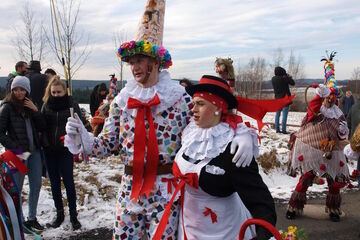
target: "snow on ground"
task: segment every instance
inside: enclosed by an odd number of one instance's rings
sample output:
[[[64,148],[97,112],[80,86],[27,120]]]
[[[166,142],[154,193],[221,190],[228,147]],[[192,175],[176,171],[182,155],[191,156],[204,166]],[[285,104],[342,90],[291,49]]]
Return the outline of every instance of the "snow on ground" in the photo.
[[[119,157],[113,156],[107,159],[91,159],[89,165],[83,162],[74,164],[75,183],[77,192],[77,200],[79,216],[78,217],[83,227],[76,232],[72,231],[67,207],[65,207],[66,218],[64,223],[58,229],[45,229],[42,235],[46,239],[62,239],[80,232],[102,227],[108,228],[112,228],[115,203],[117,193],[123,170]],[[277,158],[281,163],[280,167],[272,170],[266,175],[260,166],[260,172],[263,179],[269,188],[274,198],[286,201],[290,196],[297,183],[298,179],[286,175],[287,149],[287,142],[290,135],[279,134],[275,133],[274,129],[266,126],[260,134],[261,139],[260,154],[267,153],[275,149]],[[43,177],[43,185],[41,190],[38,208],[38,219],[40,223],[44,225],[52,221],[56,214],[51,194],[49,180]],[[299,125],[305,113],[290,112],[288,118],[288,124]],[[24,198],[23,208],[24,214],[26,217],[28,212],[27,198],[29,189],[26,177],[23,194]],[[326,191],[326,185],[315,185],[310,188],[311,191],[320,193]],[[274,113],[269,113],[264,117],[264,122],[274,123]],[[287,131],[294,132],[299,128],[297,127],[288,127]],[[65,190],[63,189],[64,206],[67,206]],[[243,116],[244,121],[250,121],[253,126],[256,122]],[[349,163],[350,173],[355,167],[355,163]],[[88,111],[88,105],[80,105]],[[29,235],[25,239],[33,239]]]

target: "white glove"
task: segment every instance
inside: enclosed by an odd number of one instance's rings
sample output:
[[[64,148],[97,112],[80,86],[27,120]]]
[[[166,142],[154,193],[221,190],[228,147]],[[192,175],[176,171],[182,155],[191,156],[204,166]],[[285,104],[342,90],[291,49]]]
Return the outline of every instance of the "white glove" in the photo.
[[[330,91],[329,87],[323,84],[319,84],[319,85],[316,89],[316,94],[320,96],[322,98],[328,97],[330,95]]]
[[[88,132],[77,114],[76,112],[73,117],[69,117],[67,122],[65,128],[67,134],[65,135],[64,146],[68,147],[69,151],[74,154],[80,153],[82,149],[87,153],[91,152],[94,141],[94,139],[93,134]],[[82,139],[82,144],[80,140],[80,139]],[[83,146],[80,145],[83,144]]]
[[[246,133],[239,135],[237,135],[234,137],[230,147],[230,152],[231,154],[235,154],[231,162],[236,163],[236,167],[244,167],[249,166],[252,161],[254,155],[253,146],[253,140],[251,135]],[[236,154],[235,152],[236,148],[237,148]]]
[[[345,121],[340,121],[339,124],[338,130],[339,136],[341,139],[345,139],[347,138],[349,134],[349,130],[347,126],[347,122]]]
[[[352,149],[350,145],[351,144],[349,144],[345,146],[344,150],[343,150],[345,155],[350,159],[357,160],[359,159],[360,154],[352,150]]]

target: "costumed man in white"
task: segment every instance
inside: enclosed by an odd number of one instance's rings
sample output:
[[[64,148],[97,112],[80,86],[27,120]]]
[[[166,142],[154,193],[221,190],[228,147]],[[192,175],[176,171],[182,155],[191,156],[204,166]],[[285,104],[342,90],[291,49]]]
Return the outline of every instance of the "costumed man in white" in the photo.
[[[87,132],[79,119],[69,117],[66,128],[65,144],[73,154],[83,150],[95,157],[102,158],[109,156],[115,152],[120,152],[122,162],[125,166],[125,173],[122,178],[116,204],[113,239],[152,239],[165,208],[165,204],[170,200],[171,195],[167,191],[167,183],[160,180],[164,178],[172,178],[171,167],[176,153],[180,147],[182,131],[190,120],[191,98],[177,82],[171,80],[169,73],[165,70],[172,65],[171,55],[161,44],[163,39],[159,39],[147,32],[146,34],[137,34],[137,41],[124,42],[119,49],[118,55],[123,62],[128,62],[133,76],[111,103],[108,117],[105,122],[102,132],[96,137]],[[231,146],[233,151],[237,150],[235,157],[238,165],[245,165],[250,163],[252,158],[248,151],[252,152],[255,147],[250,134],[243,134],[234,138]],[[179,213],[179,204],[175,203],[172,207],[173,213],[170,218],[163,239],[176,239]],[[160,25],[163,26],[165,0],[158,1],[148,0],[144,14],[148,15],[152,12],[156,12],[159,17]],[[80,134],[83,141],[83,146],[76,144],[76,139]],[[152,28],[140,28],[145,30]],[[145,40],[144,36],[148,36]]]
[[[251,156],[252,160],[249,166],[238,168],[232,163],[231,144],[235,136],[251,135],[253,143],[257,141],[257,135],[255,129],[247,127],[239,116],[232,114],[232,110],[237,106],[238,102],[232,94],[230,87],[226,81],[215,76],[203,75],[198,85],[186,87],[186,92],[193,97],[193,118],[183,132],[182,145],[176,156],[173,171],[174,179],[163,179],[175,185],[176,189],[159,225],[158,230],[153,240],[159,240],[165,227],[173,201],[177,197],[177,193],[181,190],[181,210],[178,235],[177,239],[208,239],[216,240],[225,239],[238,239],[240,228],[245,221],[252,217],[262,219],[274,225],[276,224],[276,215],[274,201],[267,187],[260,176],[258,167],[251,149],[246,153]],[[272,235],[264,229],[251,227],[246,230],[245,239],[269,239]]]

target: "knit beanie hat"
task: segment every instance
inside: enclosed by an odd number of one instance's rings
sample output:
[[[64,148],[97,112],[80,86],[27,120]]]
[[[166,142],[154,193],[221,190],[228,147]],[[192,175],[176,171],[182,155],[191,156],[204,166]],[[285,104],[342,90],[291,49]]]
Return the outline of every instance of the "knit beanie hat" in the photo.
[[[29,95],[31,91],[30,85],[30,81],[27,77],[23,76],[16,76],[13,80],[11,86],[11,90],[12,90],[17,87],[20,87],[26,90]]]

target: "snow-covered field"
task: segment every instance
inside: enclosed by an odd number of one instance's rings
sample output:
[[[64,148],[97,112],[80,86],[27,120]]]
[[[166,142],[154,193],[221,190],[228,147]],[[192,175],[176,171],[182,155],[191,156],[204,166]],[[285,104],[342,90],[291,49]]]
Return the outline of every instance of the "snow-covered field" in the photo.
[[[89,164],[81,163],[76,163],[74,167],[75,182],[76,186],[79,217],[82,227],[77,233],[100,227],[112,228],[113,220],[113,212],[115,204],[117,191],[123,169],[117,157],[112,157],[104,160],[92,159]],[[295,188],[298,178],[293,178],[286,175],[287,149],[287,142],[290,135],[277,134],[271,127],[265,127],[260,135],[261,139],[260,154],[267,153],[275,149],[277,158],[282,165],[266,174],[260,166],[261,175],[268,186],[274,198],[280,199],[286,201],[290,196],[293,189]],[[43,185],[41,190],[38,208],[38,219],[40,223],[44,225],[53,220],[56,214],[51,194],[49,180],[43,178]],[[45,239],[62,239],[72,235],[77,235],[72,231],[67,209],[65,207],[66,215],[65,221],[58,229],[46,229],[42,234]],[[289,124],[299,125],[305,113],[300,113],[290,112],[288,119]],[[25,201],[23,205],[24,216],[27,216],[28,209],[26,200],[28,193],[28,183],[26,177],[23,194]],[[321,192],[326,191],[326,185],[315,185],[310,188],[312,192]],[[264,117],[264,122],[274,122],[274,113],[269,113]],[[287,131],[292,132],[296,131],[299,127],[288,127]],[[67,206],[65,190],[63,189],[64,206]],[[354,163],[349,163],[350,173],[355,167]],[[88,111],[88,105],[80,105]],[[251,124],[255,125],[255,121],[250,120]],[[245,116],[244,121],[250,121]],[[27,235],[26,239],[33,239]]]

